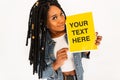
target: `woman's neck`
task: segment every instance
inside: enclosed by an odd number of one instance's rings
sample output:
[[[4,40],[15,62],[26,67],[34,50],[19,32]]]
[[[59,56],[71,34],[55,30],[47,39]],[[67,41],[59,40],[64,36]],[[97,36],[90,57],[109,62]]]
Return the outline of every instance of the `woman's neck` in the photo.
[[[66,31],[60,31],[56,32],[49,32],[51,33],[51,37],[54,38],[56,38],[61,36],[66,33],[64,32]]]

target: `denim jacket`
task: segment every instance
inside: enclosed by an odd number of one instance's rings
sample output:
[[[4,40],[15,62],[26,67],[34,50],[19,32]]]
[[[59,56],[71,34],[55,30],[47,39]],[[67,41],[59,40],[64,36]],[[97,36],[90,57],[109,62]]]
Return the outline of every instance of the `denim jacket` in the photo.
[[[63,80],[63,75],[60,67],[57,71],[54,71],[52,65],[56,59],[55,60],[54,53],[53,54],[54,50],[55,43],[51,38],[49,34],[49,31],[47,34],[46,42],[46,46],[45,50],[46,48],[45,52],[46,51],[45,55],[46,53],[45,59],[48,66],[44,72],[43,70],[43,78],[47,79],[48,80]],[[89,58],[89,54],[87,55],[84,54],[84,52],[75,52],[77,53],[73,53],[73,57],[75,68],[76,73],[77,77],[78,80],[83,80],[83,69],[81,59],[82,57]],[[67,42],[67,35],[65,35],[65,38]]]

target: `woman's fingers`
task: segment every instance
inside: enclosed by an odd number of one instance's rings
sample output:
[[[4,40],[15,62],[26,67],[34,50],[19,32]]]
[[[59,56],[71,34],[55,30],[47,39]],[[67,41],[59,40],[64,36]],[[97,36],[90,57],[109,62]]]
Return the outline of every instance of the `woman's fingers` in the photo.
[[[100,45],[102,38],[102,36],[98,36],[98,32],[96,32],[96,38],[97,36],[95,44],[98,45]]]
[[[58,51],[57,52],[57,53],[66,52],[68,51],[68,48],[63,48]]]
[[[66,60],[68,58],[67,55],[68,48],[63,48],[58,51],[57,52],[57,56],[56,54],[57,58],[57,59],[65,61],[63,60]]]

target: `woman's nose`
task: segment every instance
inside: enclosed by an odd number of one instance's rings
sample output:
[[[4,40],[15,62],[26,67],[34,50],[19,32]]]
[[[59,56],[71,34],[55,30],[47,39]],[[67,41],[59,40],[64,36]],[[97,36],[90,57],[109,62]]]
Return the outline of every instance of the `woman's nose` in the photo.
[[[65,21],[65,16],[64,18],[63,16],[59,18],[59,23],[64,23]]]

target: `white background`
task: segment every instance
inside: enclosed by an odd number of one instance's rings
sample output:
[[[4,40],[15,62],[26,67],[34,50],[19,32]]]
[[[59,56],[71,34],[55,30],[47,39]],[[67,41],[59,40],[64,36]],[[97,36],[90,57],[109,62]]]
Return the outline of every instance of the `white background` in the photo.
[[[119,48],[120,42],[120,5],[120,1],[118,0],[59,0],[60,3],[67,15],[75,14],[79,13],[88,12],[92,12],[93,14],[95,30],[101,35],[103,36],[103,39],[100,46],[99,46],[98,50],[94,51],[91,51],[91,58],[89,59],[83,59],[84,75],[84,80],[120,80],[120,46]],[[26,25],[28,24],[29,12],[33,4],[36,0],[0,0],[0,80],[37,80],[37,76],[33,76],[32,73],[32,66],[29,65],[29,59],[28,61],[29,51],[29,46],[27,47],[25,46],[27,33],[28,26]]]

